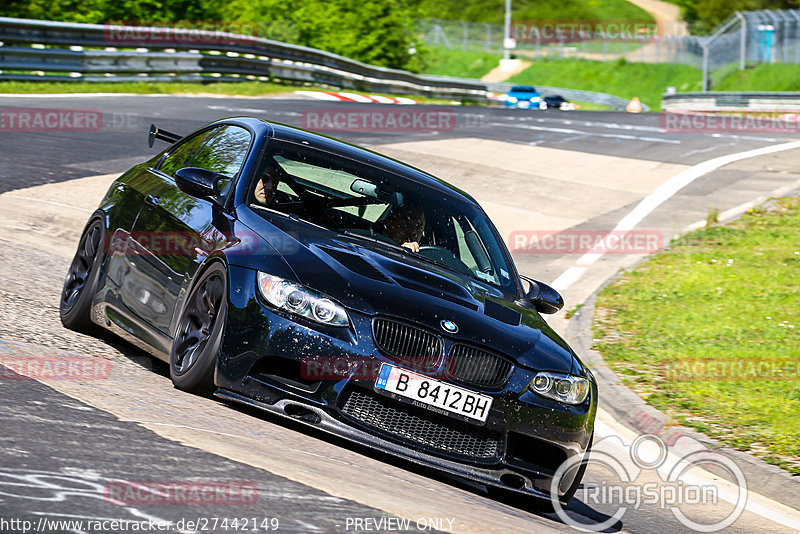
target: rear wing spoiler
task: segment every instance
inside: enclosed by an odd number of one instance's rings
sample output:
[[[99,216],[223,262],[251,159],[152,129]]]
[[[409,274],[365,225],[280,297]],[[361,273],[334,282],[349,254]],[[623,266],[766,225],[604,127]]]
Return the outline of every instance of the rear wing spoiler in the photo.
[[[156,139],[164,141],[173,144],[178,141],[182,139],[182,136],[160,129],[151,123],[148,136],[148,145],[151,149]]]

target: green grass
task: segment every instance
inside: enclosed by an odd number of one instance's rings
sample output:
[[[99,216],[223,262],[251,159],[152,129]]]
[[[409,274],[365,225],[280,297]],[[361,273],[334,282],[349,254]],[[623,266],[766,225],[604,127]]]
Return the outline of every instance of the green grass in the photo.
[[[227,83],[223,82],[211,83],[189,83],[177,82],[173,83],[145,82],[100,82],[96,83],[84,82],[50,82],[28,81],[1,81],[0,86],[0,93],[97,93],[101,92],[116,93],[159,94],[177,94],[208,93],[226,95],[261,96],[282,93],[294,92],[296,87],[267,82],[254,82]]]
[[[738,71],[738,64],[732,64],[712,74],[712,91],[800,91],[800,66],[793,64],[764,64],[756,66],[749,66],[743,71]]]
[[[580,21],[603,20],[630,21],[653,21],[653,17],[648,12],[625,0],[513,0],[512,5],[512,21],[539,20]],[[503,24],[504,8],[504,0],[465,1],[461,0],[422,0],[421,5],[422,16],[450,20],[464,20],[497,24]]]
[[[729,224],[716,226],[689,234],[603,290],[599,296],[594,328],[595,345],[612,368],[652,405],[672,415],[677,422],[702,431],[728,445],[751,453],[800,475],[800,291],[800,243],[796,237],[800,221],[800,197],[779,199],[765,210],[758,209]],[[664,370],[692,362],[753,365],[764,363],[763,372],[745,380],[720,379],[718,373],[697,368],[692,380],[677,380]]]
[[[661,110],[661,98],[667,86],[675,86],[678,91],[693,91],[701,89],[701,71],[690,66],[671,64],[654,64],[619,61],[607,62],[584,60],[543,59],[535,61],[530,67],[509,79],[514,83],[551,86],[602,92],[628,99],[637,97],[654,111]]]
[[[427,54],[426,60],[428,65],[424,72],[429,74],[470,78],[480,78],[498,65],[502,55],[485,52],[481,52],[457,50],[450,50],[443,48],[432,48]]]

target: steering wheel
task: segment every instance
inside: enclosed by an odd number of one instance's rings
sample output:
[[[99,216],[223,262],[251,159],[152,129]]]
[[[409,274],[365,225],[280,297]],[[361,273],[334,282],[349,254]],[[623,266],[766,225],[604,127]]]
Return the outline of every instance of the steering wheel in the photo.
[[[472,275],[471,269],[464,263],[460,259],[456,257],[454,253],[443,247],[431,245],[422,245],[419,249],[419,254],[422,256],[451,268],[466,275]]]

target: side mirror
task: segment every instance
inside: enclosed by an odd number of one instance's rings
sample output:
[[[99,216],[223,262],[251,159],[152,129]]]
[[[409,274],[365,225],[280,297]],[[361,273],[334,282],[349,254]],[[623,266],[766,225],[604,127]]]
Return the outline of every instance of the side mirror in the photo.
[[[176,184],[180,190],[194,197],[203,198],[213,198],[219,196],[218,183],[219,179],[227,178],[215,172],[199,168],[191,167],[188,167],[177,170],[174,176]]]
[[[564,305],[564,301],[559,292],[546,284],[526,277],[519,277],[527,282],[531,285],[526,293],[525,297],[534,307],[537,311],[547,314],[552,314],[556,313],[562,309]]]

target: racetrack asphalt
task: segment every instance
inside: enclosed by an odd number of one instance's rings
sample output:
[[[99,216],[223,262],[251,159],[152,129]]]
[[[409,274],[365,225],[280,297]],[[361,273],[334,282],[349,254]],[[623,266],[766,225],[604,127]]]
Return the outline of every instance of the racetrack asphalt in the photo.
[[[321,441],[318,436],[256,414],[172,390],[163,368],[129,346],[74,334],[59,327],[55,302],[69,256],[48,247],[46,238],[33,244],[20,242],[24,225],[11,234],[6,223],[0,234],[2,245],[0,296],[3,316],[11,318],[0,327],[1,340],[24,344],[25,350],[61,350],[111,359],[114,379],[91,383],[38,383],[27,380],[1,380],[4,426],[10,439],[3,456],[0,482],[13,480],[13,469],[22,468],[29,477],[39,470],[74,478],[85,475],[130,480],[192,480],[200,477],[258,481],[259,489],[276,488],[260,506],[245,509],[261,516],[274,514],[289,531],[346,531],[341,522],[345,517],[409,517],[432,516],[456,521],[453,532],[545,531],[566,529],[554,516],[531,513],[521,503],[490,501],[480,491],[337,442]],[[395,151],[416,166],[434,171],[457,163],[450,148],[465,138],[480,140],[484,155],[500,149],[525,161],[542,153],[569,166],[569,154],[609,156],[683,166],[696,164],[713,157],[786,141],[786,136],[764,135],[667,134],[658,131],[658,116],[595,112],[521,114],[503,109],[451,108],[457,120],[455,129],[443,132],[335,133],[346,140]],[[121,171],[155,153],[145,144],[149,122],[180,134],[220,117],[249,114],[301,126],[304,111],[332,105],[298,100],[112,96],[97,98],[2,98],[2,108],[79,108],[100,110],[106,126],[99,132],[0,132],[0,192]],[[666,202],[644,222],[653,227],[675,232],[704,215],[712,201],[720,211],[797,180],[797,152],[727,167],[706,177]],[[647,507],[629,511],[610,531],[667,532],[686,530],[668,511]],[[0,484],[1,517],[37,517],[32,512],[65,513],[61,504],[29,499],[39,488],[17,487],[11,496]],[[575,257],[522,255],[515,256],[521,271],[551,282]],[[214,514],[239,515],[237,509],[162,507],[145,513],[168,518]],[[636,202],[632,201],[581,221],[585,229],[611,228]],[[470,171],[476,162],[462,162],[456,183],[480,199],[487,178]],[[729,531],[788,531],[747,511]],[[69,509],[94,518],[106,510],[97,497],[70,500]],[[578,501],[570,508],[578,516],[601,521],[615,510]],[[587,287],[634,258],[610,258],[579,285]],[[291,495],[310,495],[305,508],[292,501]],[[420,144],[441,148],[437,162]],[[571,303],[584,291],[578,286],[565,293]],[[46,217],[64,210],[41,207]],[[562,152],[524,151],[528,148],[550,148]],[[586,482],[598,483],[600,475],[590,473]],[[88,214],[72,214],[80,222]]]

